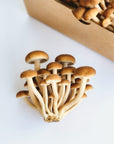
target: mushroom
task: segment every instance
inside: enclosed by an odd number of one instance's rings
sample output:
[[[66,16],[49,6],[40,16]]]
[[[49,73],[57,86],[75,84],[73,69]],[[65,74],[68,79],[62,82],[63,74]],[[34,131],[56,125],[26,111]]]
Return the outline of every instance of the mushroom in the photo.
[[[58,56],[55,58],[55,61],[60,63],[64,66],[62,67],[68,67],[66,66],[73,65],[74,64],[76,60],[75,59],[72,55],[67,54],[63,54]]]
[[[59,111],[59,115],[60,119],[61,117],[65,111],[66,111],[71,107],[77,103],[79,102],[85,91],[87,80],[88,79],[92,77],[96,74],[96,72],[92,67],[86,66],[85,67],[81,67],[77,68],[75,73],[75,77],[78,78],[82,79],[82,82],[81,82],[79,91],[77,95],[73,100],[66,102],[66,104],[61,107],[60,107]]]
[[[52,74],[57,74],[57,70],[63,69],[62,68],[62,64],[61,64],[57,62],[52,62],[47,65],[47,69],[50,71],[52,71]]]
[[[71,83],[67,80],[63,80],[57,84],[59,85],[57,86],[60,86],[59,97],[58,102],[58,106],[57,104],[58,108],[61,106],[62,102],[63,98],[64,100],[65,91],[65,87],[69,85]]]
[[[43,51],[33,51],[28,54],[27,55],[25,59],[26,62],[30,64],[34,64],[34,68],[37,72],[40,68],[40,63],[46,62],[49,58],[48,54]]]
[[[39,110],[40,112],[42,109],[42,113],[45,119],[47,118],[47,115],[45,111],[45,108],[42,96],[40,94],[37,90],[34,85],[33,80],[32,78],[37,76],[37,72],[33,70],[28,70],[23,72],[22,72],[20,76],[22,79],[25,78],[26,78],[28,84],[29,94],[32,100],[32,101],[34,104]],[[38,104],[37,97],[39,101],[39,102]],[[39,105],[40,102],[40,106]],[[41,108],[39,107],[41,106]]]
[[[38,72],[37,72],[39,77],[43,78],[44,81],[47,77],[47,76],[51,74],[49,70],[48,72],[48,70],[43,68],[43,69],[38,70]]]
[[[17,92],[16,97],[18,98],[23,97],[23,98],[27,103],[28,105],[36,109],[36,107],[33,103],[29,101],[28,97],[31,97],[29,95],[29,91],[25,90]]]
[[[97,17],[97,15],[99,12],[98,8],[92,8],[88,10],[87,10],[84,15],[83,18],[88,21],[88,20],[92,20],[97,23],[100,24],[100,21]]]
[[[73,67],[65,67],[67,68],[63,68],[61,71],[61,75],[66,75],[67,77],[68,82],[69,80],[69,84],[67,86],[66,91],[62,100],[61,105],[63,105],[66,101],[70,93],[70,89],[71,79],[71,75],[73,75],[75,70],[75,68]]]
[[[72,10],[73,15],[79,20],[81,20],[82,19],[84,14],[86,10],[87,9],[83,7],[79,7],[77,8]]]
[[[42,86],[43,98],[45,106],[46,111],[49,115],[53,115],[50,111],[48,107],[48,94],[47,85],[48,85],[45,80],[41,82],[40,85]]]
[[[55,114],[58,115],[58,107],[57,109],[58,96],[57,83],[61,81],[61,77],[56,74],[52,74],[48,76],[47,75],[46,82],[46,83],[51,84],[54,96],[54,105],[53,109]]]
[[[111,25],[112,26],[114,27],[114,23],[112,22],[110,18],[106,18],[102,21],[102,25],[105,29],[106,28]],[[114,28],[113,29],[114,31]]]
[[[92,8],[99,4],[102,0],[79,0],[80,7],[81,6],[89,8]]]
[[[105,10],[103,14],[105,18],[107,18],[114,19],[114,8],[109,8]]]

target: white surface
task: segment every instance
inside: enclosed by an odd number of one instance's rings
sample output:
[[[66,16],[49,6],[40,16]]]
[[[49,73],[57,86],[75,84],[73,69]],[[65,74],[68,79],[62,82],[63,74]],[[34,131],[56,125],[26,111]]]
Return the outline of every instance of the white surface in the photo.
[[[43,24],[33,19],[28,16],[24,7],[22,0],[0,0],[0,63],[1,67],[0,72],[0,134],[0,144],[43,144],[48,143],[53,144],[63,144],[61,143],[70,144],[114,144],[114,78],[114,63],[107,59],[76,42],[63,35]],[[86,65],[92,66],[96,69],[97,73],[95,77],[91,79],[91,83],[94,87],[94,91],[88,92],[88,98],[85,100],[76,108],[64,118],[61,122],[57,123],[48,123],[44,122],[42,118],[37,111],[31,108],[21,99],[16,99],[15,95],[17,91],[23,89],[24,81],[19,78],[20,73],[25,70],[29,68],[33,68],[32,66],[25,63],[24,59],[27,53],[33,50],[39,50],[39,49],[47,52],[50,57],[50,61],[53,61],[56,56],[62,53],[67,53],[71,54],[76,57],[77,62],[75,67]]]

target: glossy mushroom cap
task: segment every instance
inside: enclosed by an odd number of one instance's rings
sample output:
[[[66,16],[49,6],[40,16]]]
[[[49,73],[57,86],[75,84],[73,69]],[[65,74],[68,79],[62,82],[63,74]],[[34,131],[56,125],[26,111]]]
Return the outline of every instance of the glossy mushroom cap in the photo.
[[[61,75],[73,74],[75,72],[76,68],[72,67],[66,67],[61,70]]]
[[[82,19],[84,14],[86,10],[87,9],[83,7],[79,7],[73,10],[72,11],[73,15],[79,20],[81,20]]]
[[[108,27],[111,23],[111,22],[110,18],[107,18],[103,20],[102,23],[103,28],[104,27]]]
[[[28,97],[29,95],[29,91],[25,90],[21,91],[19,91],[16,95],[17,98],[24,97]]]
[[[76,83],[71,85],[71,89],[80,88],[80,84]]]
[[[64,54],[57,56],[55,59],[56,62],[63,63],[68,63],[68,65],[73,65],[75,62],[75,58],[71,55],[67,54]]]
[[[50,74],[52,75],[47,76],[46,81],[46,83],[53,83],[53,82],[57,83],[61,81],[61,77],[59,75],[55,74]]]
[[[69,85],[71,83],[67,80],[63,80],[57,84],[60,86],[63,85]]]
[[[96,5],[97,5],[103,0],[79,0],[79,2],[80,6],[92,8]]]
[[[25,61],[30,64],[33,64],[36,60],[40,60],[40,63],[42,63],[48,60],[49,58],[48,54],[43,51],[33,51],[31,52],[26,56]]]
[[[114,11],[114,8],[109,8],[105,10],[103,14],[105,18],[110,17],[112,13],[113,15]]]
[[[59,69],[57,70],[62,69],[62,64],[61,64],[57,62],[52,62],[47,65],[47,69],[51,71],[51,70],[55,69]]]
[[[84,15],[84,19],[86,20],[90,20],[95,17],[96,17],[96,16],[99,12],[100,11],[96,8],[91,8],[93,9],[89,9]]]
[[[93,67],[86,66],[82,66],[84,67],[80,67],[76,69],[74,76],[77,77],[84,77],[88,78],[93,77],[96,73],[95,69],[91,68]]]
[[[21,79],[26,78],[32,78],[37,76],[37,72],[33,70],[28,70],[23,72],[22,72],[20,76],[20,78],[23,78]]]
[[[37,72],[38,74],[38,76],[49,75],[51,74],[50,71],[49,71],[46,69],[41,69]]]

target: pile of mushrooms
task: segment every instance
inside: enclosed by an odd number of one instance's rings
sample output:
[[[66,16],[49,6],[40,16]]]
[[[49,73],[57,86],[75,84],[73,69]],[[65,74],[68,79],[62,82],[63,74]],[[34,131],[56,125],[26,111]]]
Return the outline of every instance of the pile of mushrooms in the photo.
[[[73,14],[76,18],[77,19],[82,22],[86,24],[90,24],[91,20],[92,21],[105,28],[113,32],[114,32],[114,0],[59,0],[64,3],[72,9],[72,12]]]
[[[33,51],[26,55],[25,61],[30,64],[34,64],[34,70],[30,69],[25,71],[20,74],[21,79],[26,79],[24,86],[27,90],[22,90],[17,93],[16,96],[18,98],[22,98],[32,107],[39,111],[42,116],[43,116],[45,121],[49,122],[56,121],[60,121],[65,115],[79,104],[83,99],[87,97],[87,91],[93,89],[92,85],[88,84],[89,81],[91,77],[93,77],[96,73],[95,69],[91,67],[87,66],[80,67],[76,68],[72,66],[74,65],[76,60],[75,59],[72,55],[67,54],[63,54],[56,57],[54,62],[47,64],[46,68],[41,68],[41,64],[49,59],[49,57],[47,53],[43,51]]]

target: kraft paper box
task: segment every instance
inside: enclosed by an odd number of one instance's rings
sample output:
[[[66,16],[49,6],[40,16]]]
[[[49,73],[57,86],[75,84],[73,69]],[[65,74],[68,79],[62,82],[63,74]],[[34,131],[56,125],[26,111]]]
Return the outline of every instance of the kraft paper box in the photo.
[[[89,24],[91,25],[86,25],[78,21],[73,15],[70,9],[62,4],[57,2],[54,0],[24,0],[25,5],[29,15],[37,19],[46,24],[59,31],[73,39],[80,43],[97,52],[108,58],[113,61],[114,61],[114,33],[111,32],[94,23]]]

